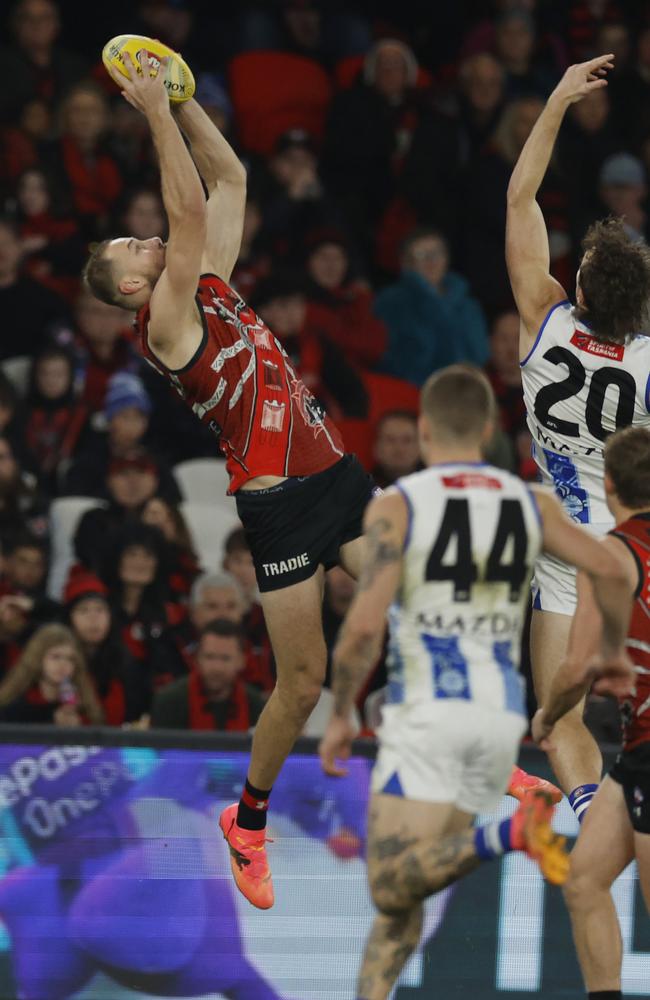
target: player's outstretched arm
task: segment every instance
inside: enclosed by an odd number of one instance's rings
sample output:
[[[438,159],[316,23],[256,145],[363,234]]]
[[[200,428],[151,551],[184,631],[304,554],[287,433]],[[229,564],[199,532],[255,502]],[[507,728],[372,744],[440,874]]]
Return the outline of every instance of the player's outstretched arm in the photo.
[[[131,78],[126,79],[115,71],[111,74],[127,101],[143,113],[147,119],[159,159],[162,195],[169,222],[169,237],[166,250],[165,268],[155,287],[151,301],[150,342],[155,351],[168,351],[187,327],[187,320],[192,314],[206,232],[206,202],[199,175],[170,109],[162,68],[155,77],[149,76],[150,60],[145,54],[141,74],[137,73],[129,54],[125,52],[124,61]]]
[[[196,100],[192,99],[178,105],[174,112],[180,126],[190,142],[192,155],[208,191],[208,224],[204,255],[201,267],[202,271],[215,273],[225,281],[229,280],[240,251],[246,196],[246,170],[230,145]]]
[[[609,54],[569,68],[551,95],[523,148],[510,180],[507,196],[506,259],[513,293],[524,329],[525,342],[522,347],[526,354],[549,309],[558,302],[566,298],[566,292],[550,274],[550,257],[547,231],[541,210],[536,200],[537,194],[547,170],[560,127],[568,107],[588,94],[591,90],[607,85],[603,76],[613,65],[613,56]]]
[[[543,545],[546,552],[584,572],[590,579],[593,589],[594,597],[602,618],[601,655],[605,661],[615,662],[625,660],[624,645],[628,627],[635,584],[631,583],[626,565],[620,553],[621,545],[612,539],[599,540],[569,520],[557,499],[551,493],[539,488],[533,488],[539,504],[543,527]]]
[[[349,720],[356,696],[380,656],[385,629],[386,614],[398,588],[401,574],[403,548],[408,526],[408,508],[403,495],[395,490],[373,500],[367,508],[364,521],[364,558],[354,598],[344,622],[334,651],[332,688],[334,697],[333,715],[320,747],[321,762],[327,774],[344,775],[346,771],[336,765],[335,758],[349,756],[351,743],[355,734]]]

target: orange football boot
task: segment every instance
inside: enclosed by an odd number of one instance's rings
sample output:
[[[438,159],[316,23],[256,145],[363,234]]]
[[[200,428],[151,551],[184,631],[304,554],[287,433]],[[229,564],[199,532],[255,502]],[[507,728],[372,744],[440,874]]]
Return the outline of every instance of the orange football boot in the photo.
[[[566,838],[554,832],[551,825],[555,808],[549,793],[538,789],[528,792],[512,818],[511,831],[511,844],[514,849],[523,851],[537,863],[545,879],[555,885],[561,885],[567,880],[569,869],[569,856],[565,848]]]
[[[272,878],[266,855],[265,844],[267,840],[265,830],[253,831],[239,827],[236,822],[238,802],[225,808],[221,813],[219,820],[219,826],[229,846],[231,868],[237,887],[250,903],[260,909],[270,909],[274,903],[274,894]]]
[[[563,794],[561,790],[549,781],[540,777],[528,774],[516,765],[513,768],[507,793],[521,802],[524,802],[524,797],[532,791],[539,790],[543,791],[550,795],[553,804],[557,804],[562,800]]]

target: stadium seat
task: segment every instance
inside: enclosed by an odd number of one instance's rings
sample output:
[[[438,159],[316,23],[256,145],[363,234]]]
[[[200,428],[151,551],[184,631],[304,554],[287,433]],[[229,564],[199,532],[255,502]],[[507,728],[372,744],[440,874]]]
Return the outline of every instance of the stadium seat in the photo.
[[[301,735],[309,737],[320,737],[324,735],[328,723],[331,716],[334,701],[334,697],[331,690],[327,688],[323,688],[318,701],[307,721]],[[351,721],[357,732],[361,730],[361,720],[356,708],[353,708],[351,715]]]
[[[370,425],[374,427],[380,418],[387,412],[394,410],[406,410],[419,413],[419,389],[411,383],[386,375],[372,372],[363,372],[362,376],[369,398],[369,412],[368,417]]]
[[[309,58],[289,53],[262,50],[242,53],[232,59],[228,66],[229,86],[241,143],[247,150],[263,155],[271,154],[279,136],[291,128],[302,128],[318,139],[322,136],[331,95],[331,86],[328,76],[319,64]]]
[[[240,526],[234,501],[225,502],[225,497],[223,503],[203,503],[187,500],[181,503],[180,508],[188,527],[199,562],[203,570],[213,572],[221,569],[223,557],[223,549],[226,538],[232,529]]]
[[[366,470],[370,470],[373,463],[373,429],[368,420],[348,418],[336,420],[336,425],[342,436],[346,451],[354,453]]]
[[[25,356],[19,356],[3,360],[0,367],[5,375],[13,385],[18,395],[22,398],[26,396],[28,389],[30,372],[33,358]]]
[[[185,499],[192,502],[206,504],[227,502],[226,494],[229,484],[229,476],[226,469],[225,461],[219,459],[205,458],[186,460],[174,466],[173,471]]]
[[[70,496],[56,499],[51,504],[49,514],[51,545],[51,561],[47,587],[48,596],[57,601],[61,601],[70,568],[74,561],[73,540],[79,522],[86,511],[93,508],[106,506],[105,502],[94,497],[80,496]]]

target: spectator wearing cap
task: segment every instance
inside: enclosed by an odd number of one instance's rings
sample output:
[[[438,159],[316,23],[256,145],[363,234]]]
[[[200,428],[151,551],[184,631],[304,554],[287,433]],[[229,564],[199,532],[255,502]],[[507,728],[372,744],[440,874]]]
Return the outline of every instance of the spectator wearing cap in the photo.
[[[414,53],[407,45],[396,39],[385,38],[376,42],[366,56],[360,76],[352,87],[337,94],[332,103],[327,123],[322,158],[323,176],[328,187],[343,204],[346,218],[351,219],[357,239],[367,238],[368,228],[377,222],[387,203],[396,192],[396,182],[421,114],[424,93],[416,88],[418,65]]]
[[[107,474],[112,462],[142,450],[148,434],[152,403],[142,381],[138,376],[127,372],[121,372],[113,375],[108,384],[102,420],[96,419],[93,424],[105,427],[105,431],[95,431],[85,450],[67,472],[62,491],[70,495],[95,496],[102,499],[106,496]],[[156,466],[161,492],[178,499],[178,490],[170,470],[162,460],[152,452],[150,457]]]
[[[141,512],[152,497],[160,493],[161,481],[158,463],[150,453],[143,449],[137,448],[120,456],[110,457],[106,480],[107,506],[90,509],[83,515],[75,533],[74,548],[77,559],[88,569],[100,574],[106,558],[112,550],[116,535],[128,524],[139,522]],[[173,499],[178,500],[180,496],[177,489]]]
[[[103,410],[109,380],[118,372],[127,371],[138,372],[140,361],[129,343],[128,321],[123,310],[96,299],[88,289],[82,286],[74,305],[75,326],[77,337],[75,345],[77,356],[77,376],[81,384],[81,397],[92,413]]]
[[[114,620],[108,597],[108,589],[99,577],[78,567],[71,575],[65,590],[64,599],[67,622],[83,651],[91,679],[103,709],[106,725],[118,726],[139,720],[147,707],[150,695],[146,676],[127,649]]]
[[[601,201],[609,213],[623,219],[625,229],[630,239],[635,242],[644,242],[648,234],[648,220],[646,208],[647,190],[647,181],[644,165],[639,159],[627,153],[618,153],[608,158],[602,166],[599,176],[599,193]]]
[[[199,636],[205,626],[216,619],[228,619],[242,628],[245,636],[244,649],[245,664],[243,679],[265,694],[269,694],[275,684],[275,668],[270,645],[265,630],[261,631],[254,617],[250,616],[251,604],[237,578],[229,572],[211,572],[200,575],[193,584],[186,616],[174,631],[174,641],[185,668],[190,670],[194,667]]]
[[[348,361],[362,369],[371,369],[383,354],[387,344],[387,332],[383,322],[373,314],[373,293],[367,284],[354,278],[348,240],[342,231],[332,228],[315,230],[307,239],[306,248],[307,253],[306,266],[307,277],[306,290],[307,307],[305,321],[308,328],[322,329],[330,340],[337,345]]]
[[[251,305],[269,326],[284,348],[307,388],[333,419],[344,417],[364,418],[367,414],[368,398],[363,382],[354,366],[349,363],[342,351],[327,334],[327,328],[317,323],[307,324],[307,302],[303,282],[290,275],[278,272],[259,282],[250,301]]]
[[[487,326],[480,304],[471,296],[467,282],[461,275],[449,270],[449,251],[444,237],[435,230],[417,229],[404,241],[401,254],[402,272],[399,280],[378,294],[375,307],[377,315],[384,320],[389,332],[388,348],[378,367],[389,374],[421,386],[431,373],[456,362],[469,362],[482,366],[488,358]]]
[[[101,577],[107,587],[114,621],[125,646],[138,665],[148,710],[153,691],[186,672],[187,667],[179,657],[174,640],[174,631],[186,615],[184,608],[170,597],[168,587],[168,572],[165,541],[158,529],[140,522],[126,524],[116,535],[112,550],[106,554]]]
[[[241,626],[227,619],[217,619],[203,627],[199,637],[195,666],[187,677],[178,680],[157,693],[154,699],[151,712],[151,727],[203,731],[221,730],[245,732],[254,728],[266,701],[255,688],[246,684],[242,678],[245,667],[244,636]]]
[[[250,186],[260,199],[263,218],[259,241],[276,258],[288,258],[294,263],[301,263],[307,233],[317,227],[342,222],[341,209],[325,191],[320,177],[318,152],[315,138],[303,128],[293,128],[280,135],[268,164],[257,176],[253,173]]]
[[[27,417],[25,428],[25,443],[39,470],[42,482],[49,493],[58,493],[59,478],[78,450],[88,418],[87,408],[76,396],[74,381],[74,359],[66,348],[53,345],[42,350],[32,364],[29,387],[26,401]]]

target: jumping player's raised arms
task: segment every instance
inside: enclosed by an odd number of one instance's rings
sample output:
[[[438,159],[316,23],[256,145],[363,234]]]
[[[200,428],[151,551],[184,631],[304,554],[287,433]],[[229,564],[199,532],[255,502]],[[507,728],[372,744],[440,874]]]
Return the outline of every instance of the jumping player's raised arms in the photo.
[[[86,282],[100,299],[133,311],[143,357],[175,388],[195,414],[215,432],[215,444],[226,457],[230,485],[253,557],[266,622],[276,661],[277,684],[256,726],[248,778],[240,803],[225,808],[219,823],[230,847],[232,872],[240,890],[256,907],[269,908],[275,897],[266,855],[264,832],[269,795],[277,774],[320,696],[328,656],[321,623],[324,570],[339,563],[356,576],[361,555],[363,513],[373,491],[373,483],[353,456],[345,454],[339,433],[300,378],[269,328],[227,283],[240,250],[246,194],[246,175],[243,165],[215,125],[192,98],[171,112],[161,75],[138,74],[124,56],[131,78],[115,77],[126,99],[146,116],[159,157],[162,194],[169,221],[169,242],[121,237],[103,242],[93,253],[85,269]]]
[[[533,439],[533,454],[543,482],[554,488],[568,515],[596,534],[604,534],[612,525],[603,489],[603,447],[608,434],[630,424],[650,424],[646,395],[650,356],[650,339],[645,335],[650,288],[650,252],[646,246],[631,242],[620,219],[596,223],[586,234],[576,284],[576,306],[572,306],[567,293],[550,273],[549,243],[543,216],[537,198],[564,117],[570,105],[607,84],[607,73],[614,66],[612,53],[581,64],[570,67],[550,96],[521,153],[510,180],[507,201],[506,255],[511,285],[520,315],[520,357],[528,426]],[[564,658],[572,615],[576,605],[575,572],[561,560],[545,553],[536,563],[531,638],[531,658],[537,699],[544,702],[556,668]],[[600,751],[583,722],[581,702],[558,723],[549,757],[556,774],[580,820],[592,797],[602,774]]]

